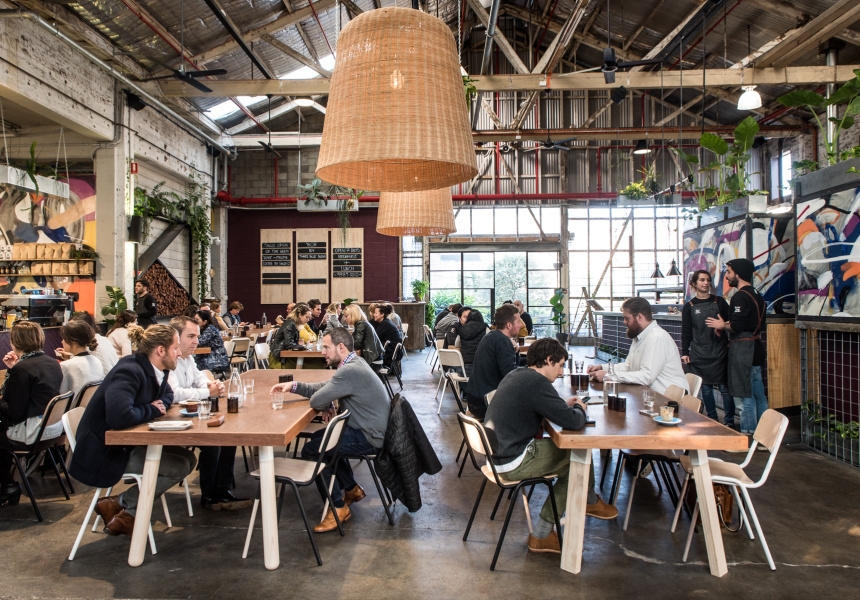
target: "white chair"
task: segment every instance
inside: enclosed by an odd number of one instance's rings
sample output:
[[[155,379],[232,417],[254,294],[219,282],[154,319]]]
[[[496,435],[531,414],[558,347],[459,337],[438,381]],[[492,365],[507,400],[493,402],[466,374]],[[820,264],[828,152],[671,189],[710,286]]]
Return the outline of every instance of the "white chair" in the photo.
[[[273,336],[276,330],[275,328],[271,328],[266,335],[265,340],[266,345],[271,343],[271,339]]]
[[[83,407],[78,407],[62,415],[62,422],[70,447],[73,453],[76,446],[76,434],[78,426],[85,410]],[[90,519],[93,514],[103,488],[96,488],[94,492],[93,497],[68,559],[73,561]],[[139,487],[141,484],[142,474],[134,473],[123,473],[122,480],[134,479]],[[161,499],[165,517],[168,527],[172,527],[165,495],[161,495]],[[183,481],[189,510],[189,516],[193,516],[193,513],[187,479]],[[148,535],[152,554],[157,554],[152,528],[150,523]],[[97,516],[92,531],[96,531],[101,517]],[[105,496],[110,496],[113,486],[107,489]]]
[[[438,363],[438,354],[439,350],[444,349],[444,345],[445,339],[434,340],[434,345],[436,352],[436,356],[432,365],[431,374],[434,372],[436,367]]]
[[[465,367],[460,350],[450,349],[438,349],[438,356],[442,373],[437,388],[437,392],[434,398],[439,400],[437,415],[441,413],[441,407],[449,380],[452,386],[462,383],[468,383],[469,378],[458,373],[455,369],[459,368],[461,373],[465,373]],[[448,376],[446,378],[446,371]]]
[[[692,373],[687,373],[686,378],[688,382],[689,390],[690,395],[694,396],[698,396],[702,386],[703,380],[701,376],[696,375]]]
[[[680,402],[686,393],[684,389],[678,386],[674,385],[669,385],[663,395],[670,399],[675,401]]]
[[[429,344],[430,350],[425,358],[425,365],[429,358],[435,354],[436,350],[435,339],[432,331],[428,325],[424,324],[423,327],[424,328],[425,346]]]
[[[268,369],[269,365],[270,345],[265,342],[261,343],[254,344],[254,350],[256,358],[256,364],[258,369]]]
[[[760,487],[766,482],[789,422],[788,418],[773,409],[768,409],[762,416],[753,435],[753,442],[742,464],[726,462],[716,458],[708,458],[712,482],[730,486],[734,497],[739,506],[740,518],[744,521],[750,540],[755,538],[749,527],[749,520],[752,520],[771,570],[776,568],[761,528],[757,515],[747,490]],[[762,444],[770,453],[764,469],[758,481],[752,481],[744,470],[752,460],[758,444]],[[687,472],[679,502],[676,508],[671,532],[675,531],[684,497],[692,475],[692,467],[689,457],[681,457],[681,464]],[[683,559],[686,563],[699,511],[698,501],[693,512],[691,525],[687,538]],[[743,498],[738,495],[738,489]]]
[[[402,323],[402,330],[403,336],[401,342],[403,346],[403,358],[408,359],[408,355],[405,349],[405,344],[408,337],[409,323]]]

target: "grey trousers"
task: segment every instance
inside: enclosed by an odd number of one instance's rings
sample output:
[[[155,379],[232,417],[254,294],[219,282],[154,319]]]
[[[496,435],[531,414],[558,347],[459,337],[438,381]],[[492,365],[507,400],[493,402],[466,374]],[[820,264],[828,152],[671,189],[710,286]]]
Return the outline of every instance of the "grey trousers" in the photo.
[[[180,482],[192,472],[196,465],[196,457],[194,453],[182,447],[166,446],[163,449],[156,482],[154,499],[158,499],[163,493]],[[144,468],[147,446],[138,446],[131,451],[125,472],[136,473],[142,473]],[[121,506],[134,516],[138,502],[139,492],[138,486],[134,485],[120,495],[119,502]]]

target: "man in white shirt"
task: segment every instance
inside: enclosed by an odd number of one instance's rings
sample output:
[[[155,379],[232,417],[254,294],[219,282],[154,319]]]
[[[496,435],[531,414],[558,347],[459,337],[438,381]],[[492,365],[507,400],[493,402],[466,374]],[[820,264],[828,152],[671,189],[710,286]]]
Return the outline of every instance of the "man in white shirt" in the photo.
[[[615,372],[620,382],[648,386],[662,395],[670,385],[675,385],[688,392],[688,385],[683,369],[678,348],[675,342],[668,333],[653,321],[650,303],[645,298],[635,297],[626,300],[622,305],[622,312],[624,323],[627,328],[627,337],[633,340],[626,361],[615,366]],[[602,383],[607,367],[603,365],[590,365],[586,371]]]
[[[200,330],[198,324],[191,318],[184,316],[177,316],[170,321],[170,325],[179,333],[180,345],[180,357],[176,362],[176,367],[169,375],[169,383],[173,391],[175,402],[206,399],[211,396],[221,397],[225,389],[222,382],[210,381],[197,367],[194,358],[194,351],[198,345]],[[201,503],[203,507],[212,510],[236,510],[250,506],[252,502],[246,499],[236,498],[230,491],[233,481],[233,470],[235,461],[236,447],[203,446],[198,461],[198,468],[200,473]]]

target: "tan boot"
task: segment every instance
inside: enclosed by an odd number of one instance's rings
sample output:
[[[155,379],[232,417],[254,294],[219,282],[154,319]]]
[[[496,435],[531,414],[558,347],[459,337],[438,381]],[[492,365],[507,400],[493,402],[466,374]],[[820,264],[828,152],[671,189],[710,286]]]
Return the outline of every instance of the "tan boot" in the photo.
[[[333,531],[337,529],[337,524],[331,507],[330,507],[321,523],[314,528],[314,533],[320,533]],[[345,506],[341,508],[335,507],[339,520],[343,523],[350,519],[352,517],[349,507]]]
[[[344,501],[347,506],[359,501],[366,497],[366,492],[362,489],[360,485],[356,484],[356,486],[350,490],[344,492]]]
[[[618,510],[615,506],[605,503],[598,495],[596,504],[587,504],[586,509],[586,515],[592,517],[604,520],[608,520],[615,519],[618,514]]]
[[[561,554],[561,549],[557,533],[553,531],[545,538],[537,538],[532,535],[529,535],[528,542],[528,549],[530,552],[541,553],[550,553]]]

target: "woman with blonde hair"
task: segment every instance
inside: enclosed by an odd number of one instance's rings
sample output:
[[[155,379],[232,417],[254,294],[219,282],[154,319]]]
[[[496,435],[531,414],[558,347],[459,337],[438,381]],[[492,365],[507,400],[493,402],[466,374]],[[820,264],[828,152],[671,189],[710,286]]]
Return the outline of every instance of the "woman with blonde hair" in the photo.
[[[137,316],[135,312],[131,310],[126,310],[119,313],[113,326],[107,336],[116,352],[119,358],[130,355],[133,351],[132,345],[129,335],[129,328],[138,327],[136,324]]]
[[[362,357],[369,365],[374,366],[375,361],[380,360],[378,366],[382,367],[381,360],[383,350],[382,345],[374,329],[369,323],[365,314],[357,304],[353,303],[344,308],[343,314],[344,322],[353,328],[354,345],[356,354]]]
[[[306,349],[300,342],[300,331],[312,318],[311,308],[305,303],[298,303],[291,310],[273,337],[270,346],[271,352],[269,360],[270,368],[297,368],[297,358],[281,358],[279,353],[283,350],[298,349]]]
[[[324,322],[326,326],[323,334],[328,333],[336,327],[343,327],[340,321],[340,319],[343,309],[342,303],[338,302],[333,302],[327,307]]]

